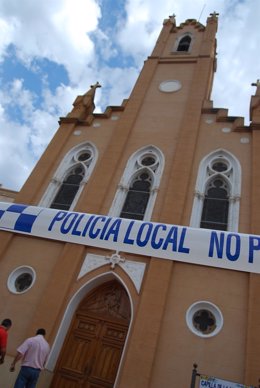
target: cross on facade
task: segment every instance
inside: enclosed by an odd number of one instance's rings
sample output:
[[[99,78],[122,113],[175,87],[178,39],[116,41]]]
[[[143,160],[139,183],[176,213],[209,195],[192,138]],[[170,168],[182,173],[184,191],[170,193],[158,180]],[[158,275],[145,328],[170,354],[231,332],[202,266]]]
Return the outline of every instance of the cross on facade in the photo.
[[[210,16],[215,17],[219,16],[219,13],[218,13],[214,11],[213,13],[210,13]]]
[[[118,251],[115,252],[117,253],[115,253],[110,256],[106,256],[105,259],[110,261],[111,267],[111,269],[114,269],[116,265],[120,263],[121,262],[125,262],[125,258],[121,257]]]

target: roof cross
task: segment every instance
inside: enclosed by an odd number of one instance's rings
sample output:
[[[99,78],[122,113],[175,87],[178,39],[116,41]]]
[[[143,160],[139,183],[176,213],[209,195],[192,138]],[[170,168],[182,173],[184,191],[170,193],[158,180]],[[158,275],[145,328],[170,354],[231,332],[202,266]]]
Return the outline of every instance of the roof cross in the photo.
[[[260,86],[260,79],[256,79],[258,80],[256,82],[251,84],[251,86],[258,86],[256,87]]]
[[[169,15],[169,20],[173,23],[175,23],[175,19],[176,15],[174,13],[171,15]]]
[[[215,17],[219,16],[219,13],[218,13],[214,11],[213,13],[210,13],[210,16]]]

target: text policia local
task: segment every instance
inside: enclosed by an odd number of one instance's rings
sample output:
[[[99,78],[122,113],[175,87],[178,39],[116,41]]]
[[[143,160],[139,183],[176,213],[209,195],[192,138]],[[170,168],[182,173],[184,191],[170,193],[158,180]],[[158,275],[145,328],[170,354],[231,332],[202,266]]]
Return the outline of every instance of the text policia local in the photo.
[[[48,227],[48,232],[59,233],[73,237],[79,237],[87,243],[87,239],[96,241],[98,246],[98,241],[105,241],[122,244],[126,246],[135,246],[148,249],[146,255],[152,255],[154,251],[166,252],[170,254],[174,252],[186,255],[191,255],[194,249],[197,253],[203,249],[208,258],[226,259],[233,262],[237,261],[243,254],[243,259],[252,264],[260,250],[260,236],[242,234],[191,228],[165,224],[140,221],[79,213],[58,211],[52,219]]]

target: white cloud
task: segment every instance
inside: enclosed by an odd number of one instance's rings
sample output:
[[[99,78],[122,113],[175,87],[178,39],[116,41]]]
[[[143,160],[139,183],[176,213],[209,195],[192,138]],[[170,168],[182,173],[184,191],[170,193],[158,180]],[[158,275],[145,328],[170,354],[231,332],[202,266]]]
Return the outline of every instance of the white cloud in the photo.
[[[103,67],[101,70],[101,75],[100,82],[103,87],[100,90],[100,92],[96,93],[96,111],[101,111],[100,104],[101,100],[103,105],[107,106],[116,105],[121,105],[123,99],[128,98],[130,94],[134,84],[139,74],[138,70],[134,67],[122,68],[115,68]]]
[[[4,114],[4,110],[3,107],[0,111],[0,150],[1,148],[0,157],[0,168],[1,176],[0,183],[8,182],[8,188],[17,189],[24,181],[28,175],[34,162],[33,157],[27,150],[28,140],[28,136],[31,129],[27,126],[12,122],[8,122]]]
[[[42,2],[33,2],[30,0],[23,0],[22,6],[17,1],[3,0],[0,3],[0,26],[3,26],[4,35],[0,39],[0,50],[2,47],[2,55],[8,44],[12,43],[16,48],[18,57],[29,66],[34,58],[47,58],[65,66],[72,82],[77,83],[84,72],[83,68],[89,66],[94,59],[94,46],[88,34],[96,29],[100,15],[100,9],[97,3],[93,0],[55,0],[55,2],[49,0]]]
[[[213,92],[213,96],[216,106],[220,106],[225,108],[229,108],[229,115],[242,116],[246,118],[246,124],[249,124],[249,112],[250,96],[255,94],[255,87],[251,87],[251,83],[256,81],[260,74],[260,58],[258,54],[259,49],[260,31],[258,27],[258,18],[260,14],[260,4],[258,0],[248,0],[243,2],[233,1],[233,7],[229,8],[229,11],[223,12],[219,19],[218,44],[218,65]]]

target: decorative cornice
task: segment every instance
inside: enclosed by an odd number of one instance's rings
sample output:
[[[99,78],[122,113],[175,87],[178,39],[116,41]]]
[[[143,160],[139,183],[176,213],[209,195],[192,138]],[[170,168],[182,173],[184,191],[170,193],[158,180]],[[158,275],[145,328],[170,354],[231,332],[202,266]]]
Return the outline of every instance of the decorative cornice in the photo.
[[[195,19],[187,19],[186,21],[182,23],[177,27],[176,28],[177,30],[182,29],[186,26],[191,25],[193,26],[200,31],[204,31],[205,30],[205,26],[203,25]]]
[[[216,122],[225,123],[232,123],[233,128],[232,131],[241,132],[250,132],[250,127],[245,125],[244,124],[244,117],[238,116],[228,116],[228,109],[220,108],[205,107],[201,109],[201,113],[204,114],[214,114],[216,117]]]
[[[251,123],[249,126],[250,129],[253,130],[260,130],[260,123]]]
[[[81,121],[80,120],[76,118],[66,117],[60,117],[59,122],[60,126],[62,124],[77,124]]]

